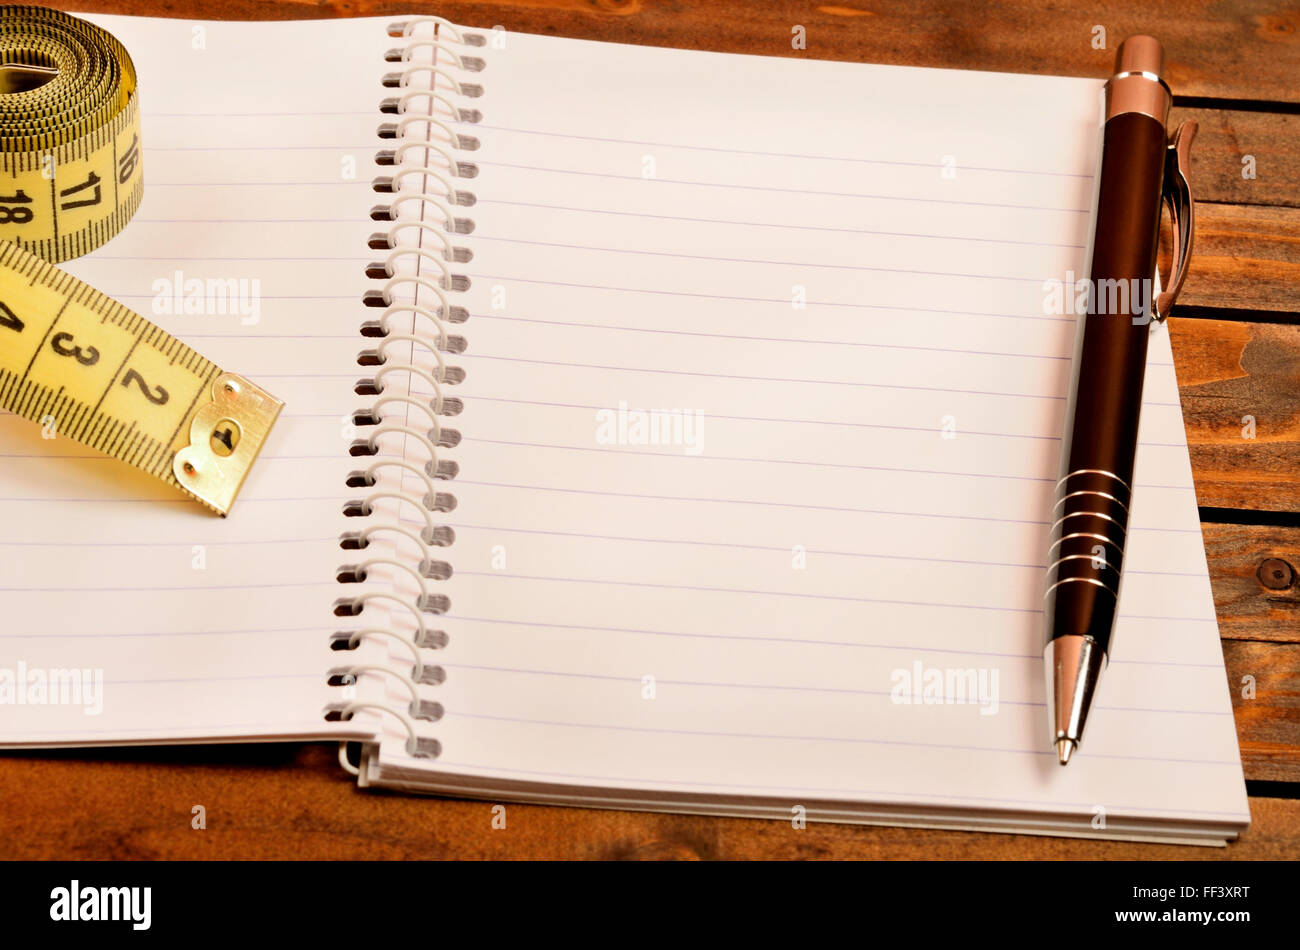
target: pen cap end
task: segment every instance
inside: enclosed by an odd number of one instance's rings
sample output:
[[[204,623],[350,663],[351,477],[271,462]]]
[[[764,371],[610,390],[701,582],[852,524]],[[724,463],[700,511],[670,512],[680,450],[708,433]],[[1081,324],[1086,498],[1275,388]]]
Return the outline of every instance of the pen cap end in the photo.
[[[1116,74],[1131,72],[1144,72],[1164,77],[1165,59],[1163,47],[1154,37],[1146,35],[1134,35],[1123,40],[1118,49],[1116,56]]]

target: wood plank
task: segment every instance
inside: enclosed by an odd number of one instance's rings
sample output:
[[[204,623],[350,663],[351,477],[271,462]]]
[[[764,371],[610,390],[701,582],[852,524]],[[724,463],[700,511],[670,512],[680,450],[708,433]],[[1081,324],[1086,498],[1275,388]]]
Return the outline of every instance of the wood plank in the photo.
[[[1060,0],[1046,5],[1036,0],[1006,0],[994,6],[955,0],[927,4],[921,13],[913,0],[879,0],[868,5],[851,0],[842,4],[756,2],[739,0],[681,3],[653,0],[506,0],[497,2],[424,2],[401,0],[199,0],[184,7],[187,18],[278,19],[435,13],[462,24],[608,41],[833,60],[1098,77],[1111,74],[1115,47],[1128,33],[1154,33],[1167,46],[1169,83],[1182,96],[1272,100],[1300,104],[1300,9],[1263,9],[1248,0],[1190,0],[1174,5],[1152,4],[1137,8],[1122,0]],[[171,0],[134,0],[129,10],[136,15],[174,16],[178,9]],[[122,12],[121,0],[62,0],[53,6],[103,12]],[[806,30],[806,50],[792,49],[792,29],[800,25]],[[1093,48],[1094,27],[1105,27],[1105,49]]]
[[[1178,306],[1274,311],[1300,315],[1300,208],[1289,208],[1197,202],[1193,257],[1188,277],[1178,301]],[[1162,235],[1162,268],[1167,270],[1168,224]]]
[[[1174,318],[1170,319],[1170,330],[1199,505],[1205,506],[1300,512],[1300,325]],[[1254,419],[1254,438],[1246,438],[1249,433],[1247,416]]]
[[[1245,776],[1249,780],[1300,782],[1300,644],[1286,644],[1236,640],[1225,640],[1223,644],[1229,684]],[[1254,689],[1253,698],[1248,693],[1247,676]]]
[[[492,803],[442,800],[358,790],[336,765],[333,748],[323,745],[102,750],[0,755],[0,858],[155,858],[442,859],[562,858],[571,859],[954,859],[1001,858],[1181,859],[1198,860],[1293,858],[1300,855],[1300,800],[1252,798],[1252,828],[1228,849],[813,823],[798,831],[785,821],[699,817],[508,804],[505,830],[492,830]],[[191,828],[193,805],[204,805],[208,825],[203,831]]]
[[[1295,147],[1300,138],[1300,115],[1218,109],[1175,107],[1171,113],[1171,127],[1185,120],[1198,121],[1198,134],[1192,145],[1191,180],[1195,199],[1203,202],[1300,207],[1300,154]],[[1243,177],[1245,155],[1254,158],[1254,178]]]
[[[1221,637],[1228,639],[1300,644],[1300,528],[1204,523],[1202,527]]]

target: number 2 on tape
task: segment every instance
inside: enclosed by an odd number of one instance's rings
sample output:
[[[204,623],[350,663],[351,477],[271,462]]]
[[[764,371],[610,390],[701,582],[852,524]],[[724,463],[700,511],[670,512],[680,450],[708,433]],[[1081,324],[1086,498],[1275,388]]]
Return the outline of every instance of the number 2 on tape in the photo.
[[[136,313],[17,246],[0,241],[0,405],[33,422],[54,418],[57,432],[128,463],[187,492],[223,515],[227,514],[283,403],[246,379],[227,373]]]

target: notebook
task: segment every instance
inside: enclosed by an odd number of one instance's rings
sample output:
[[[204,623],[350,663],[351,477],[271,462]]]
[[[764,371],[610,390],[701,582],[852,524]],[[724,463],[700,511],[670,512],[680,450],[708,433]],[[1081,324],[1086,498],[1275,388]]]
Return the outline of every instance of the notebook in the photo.
[[[1053,284],[1085,273],[1098,154],[1101,85],[1097,80],[891,67],[638,47],[445,26],[417,17],[257,24],[91,16],[125,43],[140,71],[145,181],[144,205],[122,234],[67,269],[283,399],[286,407],[229,518],[219,519],[155,481],[12,416],[0,417],[0,667],[15,684],[71,670],[81,698],[13,689],[0,707],[0,743],[12,747],[336,739],[361,784],[483,799],[754,816],[1222,844],[1250,821],[1167,330],[1152,330],[1129,556],[1116,643],[1080,756],[1062,770],[1047,742],[1040,650],[1045,546],[1076,318],[1049,305]]]

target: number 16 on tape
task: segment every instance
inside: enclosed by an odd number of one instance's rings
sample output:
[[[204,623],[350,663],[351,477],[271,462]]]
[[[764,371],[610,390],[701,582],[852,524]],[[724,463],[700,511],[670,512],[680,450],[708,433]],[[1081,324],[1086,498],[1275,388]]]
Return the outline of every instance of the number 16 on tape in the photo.
[[[14,244],[0,241],[0,406],[34,422],[53,418],[58,432],[174,485],[223,515],[227,514],[284,403],[244,378],[226,372],[139,315]]]

